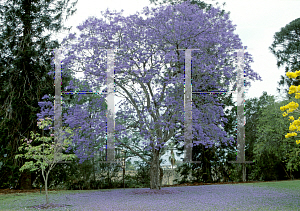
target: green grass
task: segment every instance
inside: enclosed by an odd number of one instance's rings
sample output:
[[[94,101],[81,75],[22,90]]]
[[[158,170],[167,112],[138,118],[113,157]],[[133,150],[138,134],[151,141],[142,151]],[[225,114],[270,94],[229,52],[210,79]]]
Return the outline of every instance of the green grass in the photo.
[[[287,180],[283,181],[274,181],[266,182],[248,183],[241,184],[244,185],[260,187],[267,187],[271,189],[273,189],[277,191],[285,191],[298,193],[300,197],[300,180]]]
[[[45,204],[46,202],[46,197],[45,192],[43,189],[40,194],[40,192],[36,193],[24,193],[8,194],[0,195],[0,210],[6,211],[17,210],[24,210],[24,208],[20,208],[20,204],[22,204],[22,202],[26,202],[26,206],[23,207],[34,206],[40,204]],[[48,193],[49,203],[58,204],[67,204],[67,202],[55,201],[56,196],[70,194],[83,193],[87,193],[87,192],[91,193],[97,191],[108,191],[117,190],[115,189],[100,189],[98,190],[68,190],[48,191]],[[134,188],[125,188],[128,189],[136,189]],[[27,210],[31,210],[31,209],[25,209]],[[121,189],[123,188],[119,188],[117,189]],[[36,210],[37,209],[33,209],[32,210]]]
[[[18,210],[20,206],[19,207],[20,202],[25,202],[27,203],[26,207],[29,206],[33,206],[39,204],[45,204],[46,202],[46,198],[45,191],[41,191],[41,195],[38,191],[38,193],[22,193],[10,194],[0,195],[0,210]],[[48,191],[49,203],[62,203],[60,202],[55,202],[55,200],[54,199],[56,195],[75,193],[81,193],[97,191],[99,190],[60,190],[58,191]],[[103,188],[101,191],[105,191]]]

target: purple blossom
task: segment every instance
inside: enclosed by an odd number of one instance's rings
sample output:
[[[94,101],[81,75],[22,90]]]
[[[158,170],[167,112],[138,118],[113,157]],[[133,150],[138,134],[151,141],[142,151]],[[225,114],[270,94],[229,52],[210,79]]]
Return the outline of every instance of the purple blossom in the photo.
[[[163,6],[151,10],[146,6],[141,13],[149,18],[143,19],[139,14],[123,17],[121,13],[107,11],[102,13],[107,21],[93,17],[88,19],[81,25],[77,27],[82,33],[78,38],[75,32],[64,39],[62,44],[70,51],[66,53],[63,63],[62,76],[68,74],[63,70],[74,69],[74,62],[82,63],[85,74],[93,87],[106,86],[106,49],[120,49],[115,54],[115,78],[116,92],[122,93],[127,97],[119,106],[120,110],[116,114],[116,119],[134,119],[138,124],[127,129],[116,121],[115,132],[116,145],[121,143],[121,137],[128,137],[130,130],[139,128],[140,134],[145,140],[154,140],[153,145],[156,150],[165,147],[165,143],[174,138],[183,142],[184,138],[183,128],[184,120],[183,88],[184,78],[184,52],[175,49],[201,49],[192,52],[193,71],[203,76],[193,78],[193,90],[206,90],[208,86],[218,89],[223,88],[218,83],[221,79],[222,74],[226,77],[225,84],[236,82],[235,68],[227,60],[233,57],[227,49],[242,49],[242,43],[238,35],[234,34],[235,25],[232,25],[227,14],[215,20],[221,9],[212,8],[205,13],[195,5],[185,2],[179,5]],[[88,108],[97,109],[101,103],[105,102],[105,96],[99,96],[99,100],[94,100],[92,104],[88,106],[77,105],[69,109],[62,117],[63,123],[68,124],[70,128],[74,130],[73,142],[76,146],[75,153],[82,162],[88,158],[87,153],[92,153],[95,146],[101,144],[89,141],[106,137],[106,111],[97,112],[91,121],[87,121],[89,116]],[[208,103],[197,109],[193,106],[192,112],[193,116],[193,135],[197,140],[194,144],[206,144],[210,147],[214,145],[214,140],[233,145],[236,141],[231,137],[226,137],[226,133],[217,126],[225,121],[223,109],[213,96],[202,95],[198,97]],[[42,109],[38,115],[39,119],[47,116],[54,120],[53,102],[38,102]],[[250,54],[245,53],[245,76],[252,80],[262,80],[250,67],[249,63],[253,61]],[[140,89],[130,93],[127,84],[131,82],[140,85]],[[80,55],[88,49],[93,51],[93,55]],[[175,120],[180,123],[181,127],[175,130]],[[216,71],[216,66],[222,66],[222,73]],[[207,54],[208,49],[215,52],[214,56]],[[145,147],[145,151],[153,149],[150,145]],[[76,88],[71,81],[69,88]],[[93,30],[95,37],[88,32]],[[250,82],[246,81],[245,86],[249,86]],[[180,11],[176,16],[173,11]],[[79,94],[78,101],[83,97]],[[165,113],[161,112],[162,109],[167,111]],[[164,66],[166,70],[162,72]]]

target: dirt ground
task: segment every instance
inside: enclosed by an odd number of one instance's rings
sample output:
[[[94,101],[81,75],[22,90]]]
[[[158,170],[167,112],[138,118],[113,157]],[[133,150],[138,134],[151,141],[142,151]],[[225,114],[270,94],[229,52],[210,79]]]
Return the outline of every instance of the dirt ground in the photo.
[[[192,186],[209,185],[213,185],[230,184],[238,184],[249,183],[266,182],[275,182],[273,181],[248,181],[244,182],[229,182],[211,183],[188,183],[173,185],[165,185],[162,187],[175,187],[188,186]],[[13,189],[0,189],[0,195],[7,194],[25,193],[33,193],[40,192],[40,189],[36,188],[36,189],[27,190]],[[59,191],[61,190],[55,189],[48,189],[48,191]],[[44,189],[41,190],[44,191]]]
[[[275,180],[273,181],[254,181],[238,182],[222,182],[216,183],[218,182],[214,183],[202,183],[204,182],[199,183],[195,182],[196,183],[188,183],[173,185],[165,185],[162,187],[174,187],[189,186],[193,186],[208,185],[214,185],[229,184],[236,184],[251,183],[255,183],[270,182],[276,182]]]
[[[36,189],[38,188],[29,190],[11,189],[0,189],[0,195],[6,194],[10,194],[23,193],[31,193],[40,192],[40,189]],[[60,191],[58,190],[52,189],[48,189],[48,191]],[[44,191],[44,189],[41,190]]]

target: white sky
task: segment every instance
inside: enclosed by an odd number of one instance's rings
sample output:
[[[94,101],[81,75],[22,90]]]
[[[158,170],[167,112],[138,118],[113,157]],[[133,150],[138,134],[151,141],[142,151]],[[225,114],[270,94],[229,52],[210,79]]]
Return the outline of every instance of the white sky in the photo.
[[[250,64],[253,70],[261,76],[263,81],[251,82],[251,86],[246,94],[246,99],[257,97],[258,99],[262,94],[264,90],[269,94],[277,96],[277,100],[282,99],[276,91],[277,85],[280,79],[280,75],[285,74],[284,67],[278,69],[276,65],[277,62],[275,56],[269,51],[268,47],[272,44],[274,34],[279,31],[283,27],[295,19],[299,18],[300,1],[293,0],[220,0],[218,5],[227,12],[230,11],[229,17],[233,24],[237,25],[235,32],[241,38],[243,45],[249,47],[248,51],[253,57],[254,62]],[[71,33],[76,32],[77,37],[80,31],[75,27],[81,24],[90,16],[101,17],[100,11],[104,11],[107,7],[111,10],[117,10],[118,12],[122,9],[124,10],[123,14],[127,16],[142,10],[144,6],[154,7],[149,0],[115,0],[105,1],[83,0],[79,0],[77,6],[77,12],[66,22],[65,26],[73,26]],[[53,34],[52,39],[58,39],[60,43],[63,38],[67,36],[67,32],[57,34]],[[115,103],[119,102],[121,98],[115,97]],[[214,5],[216,1],[204,1]],[[226,5],[223,7],[222,3],[226,1]],[[116,112],[118,106],[114,106]],[[170,164],[168,160],[165,164]],[[81,77],[83,75],[77,75]]]

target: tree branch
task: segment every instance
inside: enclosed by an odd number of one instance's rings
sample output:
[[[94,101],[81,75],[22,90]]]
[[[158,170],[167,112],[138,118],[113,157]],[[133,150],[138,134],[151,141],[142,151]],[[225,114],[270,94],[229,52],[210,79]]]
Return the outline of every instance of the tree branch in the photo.
[[[146,159],[143,157],[133,149],[129,146],[127,146],[127,145],[122,143],[121,141],[120,144],[122,146],[123,146],[128,149],[134,154],[140,157],[142,160],[150,165],[151,165],[151,162]],[[116,136],[115,138],[119,141],[119,140]]]

